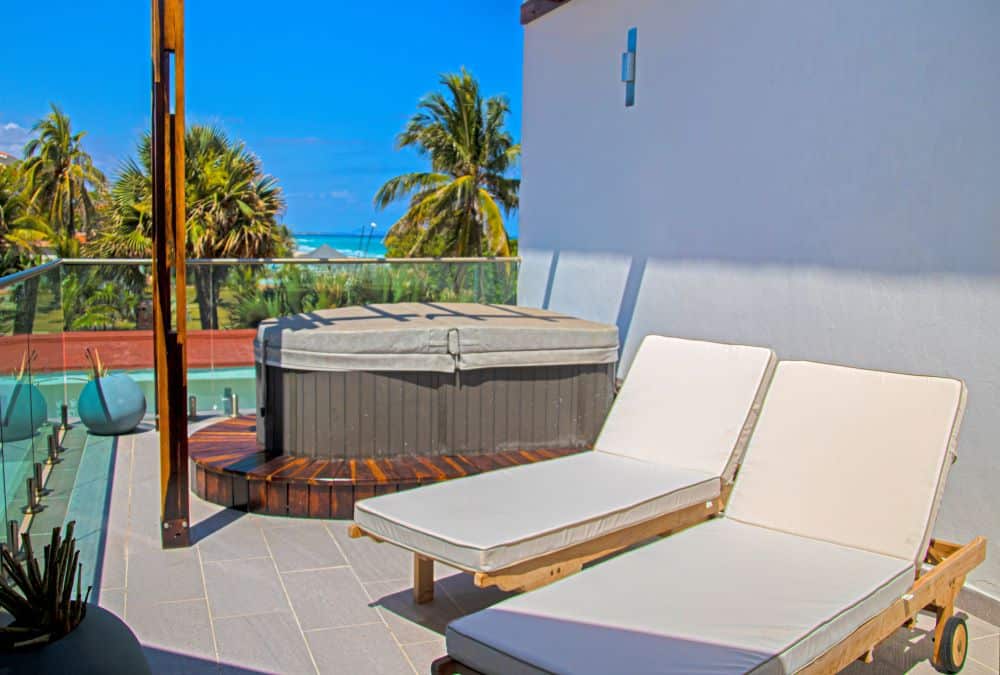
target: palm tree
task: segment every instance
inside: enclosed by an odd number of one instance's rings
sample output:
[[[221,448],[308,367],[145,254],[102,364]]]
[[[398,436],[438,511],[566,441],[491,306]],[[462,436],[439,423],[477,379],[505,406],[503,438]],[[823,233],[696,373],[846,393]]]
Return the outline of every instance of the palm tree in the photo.
[[[0,165],[0,275],[6,275],[26,268],[39,262],[42,247],[52,238],[52,232],[45,221],[33,212],[29,206],[25,180],[21,165],[17,163],[11,165]],[[38,296],[40,277],[34,277],[17,284],[11,293],[11,307],[4,313],[12,317],[12,329],[14,334],[30,334],[33,330]]]
[[[24,150],[24,171],[29,191],[29,200],[33,208],[46,219],[54,232],[67,240],[74,239],[77,229],[77,218],[80,217],[84,228],[89,228],[95,218],[96,210],[92,193],[103,186],[105,177],[94,165],[91,157],[81,148],[85,132],[72,133],[70,119],[53,103],[50,113],[32,127],[36,136],[27,143]]]
[[[276,178],[264,173],[260,160],[246,149],[244,143],[231,141],[219,128],[195,125],[188,129],[185,136],[187,255],[199,258],[227,258],[272,257],[287,252],[289,232],[277,222],[286,205]],[[151,168],[151,146],[148,134],[139,141],[138,161],[130,159],[122,165],[111,189],[110,200],[111,222],[88,249],[97,255],[124,257],[149,257],[152,247]],[[202,329],[219,328],[218,299],[228,268],[219,266],[192,266]]]
[[[52,238],[52,232],[47,223],[30,209],[24,174],[20,162],[5,166],[0,164],[0,274],[8,274],[19,270],[36,262],[43,246]]]
[[[412,147],[430,159],[431,171],[410,173],[390,179],[377,192],[374,201],[378,209],[409,196],[409,211],[391,227],[388,236],[400,239],[416,239],[407,255],[425,255],[430,242],[435,241],[441,253],[454,256],[509,255],[509,242],[501,211],[508,215],[518,206],[519,180],[506,175],[520,156],[520,146],[504,128],[509,103],[502,97],[482,98],[477,81],[463,69],[461,73],[443,75],[440,81],[447,93],[432,93],[421,100],[417,111],[397,138],[397,148]]]

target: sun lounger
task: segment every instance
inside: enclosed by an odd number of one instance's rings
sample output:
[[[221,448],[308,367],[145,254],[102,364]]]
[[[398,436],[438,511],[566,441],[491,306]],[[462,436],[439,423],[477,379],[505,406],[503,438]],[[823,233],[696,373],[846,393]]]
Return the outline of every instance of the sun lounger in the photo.
[[[892,374],[804,362],[781,362],[776,371],[724,516],[639,548],[542,589],[510,599],[451,623],[447,630],[448,656],[434,664],[434,673],[577,673],[834,673],[860,658],[870,660],[873,647],[928,607],[937,613],[934,661],[943,670],[956,673],[964,661],[967,638],[962,619],[953,616],[954,601],[967,573],[985,557],[985,542],[981,537],[962,547],[929,539],[949,466],[953,460],[966,391],[956,380]]]
[[[491,472],[358,502],[351,536],[367,535],[414,551],[414,595],[419,603],[433,598],[433,560],[441,561],[475,575],[475,583],[482,587],[496,585],[505,590],[530,590],[580,570],[583,564],[645,540],[701,522],[720,511],[774,369],[775,357],[769,349],[651,336],[644,340],[595,445],[595,450],[529,465]]]

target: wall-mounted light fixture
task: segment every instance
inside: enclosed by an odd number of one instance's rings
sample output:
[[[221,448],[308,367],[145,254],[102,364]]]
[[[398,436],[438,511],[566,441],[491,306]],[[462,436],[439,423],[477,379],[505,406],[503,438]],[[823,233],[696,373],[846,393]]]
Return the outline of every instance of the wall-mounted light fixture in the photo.
[[[629,29],[627,40],[627,51],[622,54],[621,71],[621,78],[623,83],[625,83],[625,103],[626,107],[634,106],[635,96],[636,68],[636,57],[637,29],[634,27]]]

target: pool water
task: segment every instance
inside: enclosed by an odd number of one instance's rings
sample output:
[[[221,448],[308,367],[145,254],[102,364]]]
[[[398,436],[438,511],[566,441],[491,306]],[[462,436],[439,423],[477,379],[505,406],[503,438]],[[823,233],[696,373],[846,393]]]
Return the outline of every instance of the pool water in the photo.
[[[240,410],[254,410],[256,393],[254,368],[249,366],[211,369],[189,369],[188,374],[188,396],[196,396],[198,413],[223,412],[228,404],[223,401],[228,390],[237,394]],[[68,403],[70,418],[77,417],[77,401],[80,393],[90,378],[90,373],[85,371],[71,371],[63,373],[45,373],[32,376],[32,383],[40,389],[48,404],[50,418],[57,419],[62,402]],[[112,369],[113,373],[124,372],[138,383],[146,397],[148,414],[155,411],[154,373],[151,369],[126,371],[119,371]]]

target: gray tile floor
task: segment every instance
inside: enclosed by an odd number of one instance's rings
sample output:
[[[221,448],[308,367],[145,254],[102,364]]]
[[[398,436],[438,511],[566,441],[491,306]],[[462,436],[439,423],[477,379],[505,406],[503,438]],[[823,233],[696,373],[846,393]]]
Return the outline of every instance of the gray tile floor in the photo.
[[[165,551],[158,546],[158,448],[155,433],[147,432],[120,438],[116,455],[98,602],[124,618],[143,642],[155,673],[237,673],[260,672],[306,673],[427,674],[431,661],[444,653],[442,633],[450,620],[502,600],[504,593],[474,587],[469,576],[438,565],[435,601],[430,605],[414,606],[410,596],[410,556],[393,546],[347,538],[345,522],[260,517],[220,508],[192,497],[193,534],[198,544],[189,549]],[[875,664],[851,666],[849,673],[930,673],[928,623],[923,621],[915,632],[899,634],[878,650]],[[963,672],[972,675],[997,674],[1000,661],[1000,630],[970,616],[970,661]]]

